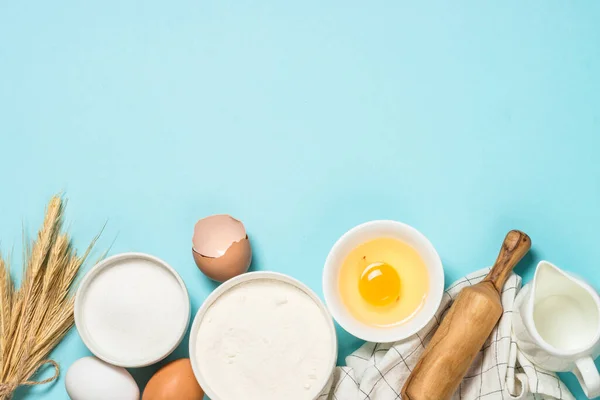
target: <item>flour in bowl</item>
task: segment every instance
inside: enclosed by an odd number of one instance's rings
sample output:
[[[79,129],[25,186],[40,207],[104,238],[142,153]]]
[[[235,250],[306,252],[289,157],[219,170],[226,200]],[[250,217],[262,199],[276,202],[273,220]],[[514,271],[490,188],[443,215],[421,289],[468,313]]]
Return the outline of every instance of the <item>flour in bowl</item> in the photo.
[[[315,398],[323,388],[333,369],[336,343],[330,320],[316,302],[304,291],[286,282],[267,279],[255,279],[237,285],[222,294],[208,309],[199,327],[196,341],[196,354],[201,374],[219,400],[310,400]]]

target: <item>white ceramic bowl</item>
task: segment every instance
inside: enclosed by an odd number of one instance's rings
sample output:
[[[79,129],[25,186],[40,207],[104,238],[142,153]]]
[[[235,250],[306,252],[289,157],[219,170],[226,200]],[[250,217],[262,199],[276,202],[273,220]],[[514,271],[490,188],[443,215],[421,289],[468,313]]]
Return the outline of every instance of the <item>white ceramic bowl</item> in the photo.
[[[444,290],[444,276],[442,264],[438,254],[433,246],[426,237],[414,228],[401,222],[386,220],[376,220],[359,225],[348,231],[335,243],[326,260],[323,275],[323,288],[325,300],[330,311],[337,322],[347,331],[357,337],[366,341],[388,343],[404,339],[418,332],[433,318],[440,304]],[[425,263],[429,277],[429,291],[424,304],[420,311],[409,320],[399,325],[391,327],[377,327],[368,325],[354,318],[342,301],[338,288],[338,278],[342,264],[349,252],[364,242],[381,237],[389,237],[397,239],[413,247],[419,254]]]
[[[312,299],[322,312],[329,324],[329,329],[332,346],[329,353],[329,358],[331,366],[329,375],[319,378],[320,392],[324,389],[334,371],[337,359],[337,339],[332,317],[326,307],[315,293],[308,287],[299,281],[287,275],[274,272],[261,271],[246,273],[231,279],[222,284],[209,295],[200,308],[197,313],[192,324],[190,337],[189,352],[192,368],[196,378],[208,397],[214,400],[222,400],[218,393],[213,390],[209,381],[201,373],[200,361],[197,356],[197,351],[196,340],[200,326],[207,311],[211,306],[221,295],[239,284],[253,280],[264,279],[280,281],[293,285],[304,292]]]
[[[160,361],[172,353],[181,342],[187,330],[190,317],[190,304],[189,297],[185,284],[177,272],[163,260],[144,253],[123,253],[108,258],[95,265],[83,278],[76,293],[74,313],[76,327],[83,342],[94,355],[106,362],[120,367],[133,368],[148,366]],[[160,271],[160,283],[156,279],[152,282],[145,279],[144,274],[133,274],[130,279],[119,281],[116,296],[111,308],[107,309],[106,313],[120,306],[122,300],[127,302],[127,309],[119,318],[132,320],[138,312],[152,313],[152,310],[144,310],[138,295],[141,293],[154,299],[153,293],[156,293],[156,299],[160,299],[161,291],[166,289],[164,278],[173,278],[169,293],[173,295],[169,299],[180,307],[177,314],[181,317],[176,321],[169,321],[173,324],[166,323],[160,324],[160,334],[166,334],[167,338],[162,339],[157,332],[149,332],[157,337],[152,339],[158,350],[153,350],[149,345],[147,355],[133,359],[128,358],[126,354],[116,356],[110,351],[100,345],[94,340],[86,321],[90,321],[85,315],[85,307],[86,295],[90,292],[90,288],[101,273],[109,268],[118,268],[123,265],[131,265],[136,262],[151,265]],[[105,329],[107,325],[102,328],[116,336],[119,329],[124,330],[123,326],[112,326]]]

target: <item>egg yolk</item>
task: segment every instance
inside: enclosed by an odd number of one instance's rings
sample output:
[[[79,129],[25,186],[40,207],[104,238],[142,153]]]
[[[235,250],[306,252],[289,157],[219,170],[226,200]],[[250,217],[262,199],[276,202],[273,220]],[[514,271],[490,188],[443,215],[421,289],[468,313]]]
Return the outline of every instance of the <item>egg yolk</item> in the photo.
[[[365,268],[361,276],[359,283],[359,292],[363,299],[368,303],[375,306],[386,306],[398,300],[400,293],[400,278],[396,270],[388,264],[380,262],[372,263]]]

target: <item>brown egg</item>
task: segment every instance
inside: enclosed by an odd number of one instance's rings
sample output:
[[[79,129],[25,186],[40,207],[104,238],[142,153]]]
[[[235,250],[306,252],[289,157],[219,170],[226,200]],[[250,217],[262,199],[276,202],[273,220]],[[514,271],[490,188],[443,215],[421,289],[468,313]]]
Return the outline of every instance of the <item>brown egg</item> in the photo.
[[[250,266],[252,255],[250,243],[244,226],[242,222],[228,215],[213,215],[200,220],[196,224],[194,230],[192,254],[199,269],[207,276],[216,281],[223,282],[231,278],[246,272]]]
[[[190,359],[184,358],[172,362],[164,366],[154,374],[148,383],[143,393],[142,400],[203,400],[204,393],[195,377],[191,366]]]

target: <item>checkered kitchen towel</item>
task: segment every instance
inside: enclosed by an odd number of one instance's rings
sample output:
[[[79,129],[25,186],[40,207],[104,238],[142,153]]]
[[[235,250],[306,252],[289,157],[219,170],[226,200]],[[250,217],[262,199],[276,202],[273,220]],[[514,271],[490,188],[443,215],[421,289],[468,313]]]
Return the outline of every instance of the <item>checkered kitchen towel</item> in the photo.
[[[504,313],[499,322],[467,373],[453,399],[468,400],[480,399],[484,400],[541,399],[575,399],[555,374],[539,369],[528,361],[518,350],[516,344],[511,336],[511,315],[516,295],[521,286],[521,278],[513,273],[505,285],[502,294]],[[405,340],[390,344],[368,343],[346,358],[347,367],[337,367],[330,385],[318,399],[337,400],[392,400],[401,398],[400,391],[404,383],[452,302],[462,288],[481,282],[490,269],[483,269],[458,280],[446,290],[435,319],[416,335]]]

